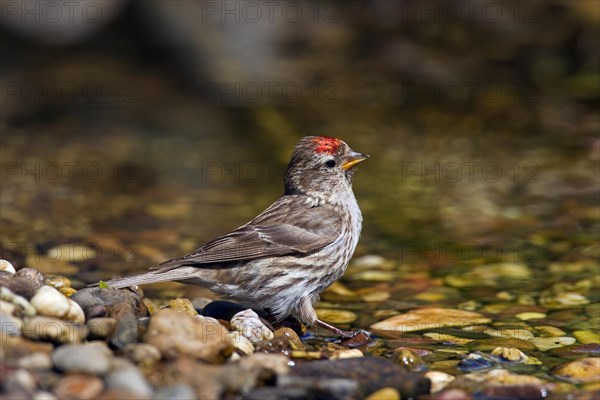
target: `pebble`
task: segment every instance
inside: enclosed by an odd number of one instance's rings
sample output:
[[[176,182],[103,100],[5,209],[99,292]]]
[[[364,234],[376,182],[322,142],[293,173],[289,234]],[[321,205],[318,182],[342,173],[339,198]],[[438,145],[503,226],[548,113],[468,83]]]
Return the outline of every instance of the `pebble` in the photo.
[[[292,350],[302,350],[306,348],[297,333],[292,329],[287,327],[283,327],[278,329],[274,333],[274,339],[280,338],[285,338],[288,342]]]
[[[530,341],[525,341],[520,339],[510,338],[492,338],[490,339],[484,339],[475,341],[469,346],[471,350],[486,351],[491,351],[498,347],[516,348],[523,351],[529,351],[536,350],[536,346]]]
[[[12,264],[8,261],[3,259],[0,259],[0,271],[5,271],[11,274],[16,274],[16,270]]]
[[[161,354],[159,350],[155,346],[145,343],[132,343],[126,345],[122,350],[123,355],[130,360],[140,365],[147,366],[153,365],[161,359]]]
[[[344,349],[342,350],[338,350],[334,351],[330,357],[331,360],[342,359],[350,358],[363,357],[363,353],[360,350],[356,349]]]
[[[494,358],[487,354],[479,352],[475,352],[470,354],[465,358],[459,362],[458,367],[461,371],[473,371],[495,367],[498,363]]]
[[[22,329],[22,333],[25,337],[36,340],[44,340],[59,343],[74,343],[81,342],[88,333],[84,326],[54,318],[39,316],[35,317],[26,319]]]
[[[550,349],[562,347],[571,345],[575,343],[576,339],[572,337],[537,337],[528,341],[534,344],[539,351],[545,351]]]
[[[547,308],[552,309],[561,309],[578,307],[580,306],[589,304],[589,301],[586,297],[579,293],[573,292],[566,292],[554,293],[551,289],[542,293],[540,300],[540,305]]]
[[[556,368],[554,372],[555,376],[573,383],[585,383],[600,382],[600,358],[596,357],[590,357],[567,363]]]
[[[58,275],[52,275],[54,276],[50,276],[45,279],[45,284],[54,288],[58,290],[58,289],[65,288],[70,288],[71,286],[71,280],[64,276]]]
[[[532,357],[529,357],[520,350],[515,348],[498,347],[491,352],[492,355],[500,357],[504,360],[512,362],[516,362],[528,364],[533,365],[541,365],[540,361]]]
[[[417,372],[425,370],[427,368],[420,356],[411,350],[406,348],[400,348],[394,350],[390,358],[393,362],[409,372]]]
[[[373,269],[379,267],[386,266],[391,263],[383,257],[379,255],[364,255],[364,256],[352,259],[351,267],[354,267],[364,269]]]
[[[43,274],[37,270],[33,268],[25,267],[17,271],[16,276],[21,277],[30,281],[35,286],[36,290],[45,285],[45,278]]]
[[[255,344],[263,340],[269,340],[274,338],[273,332],[264,324],[256,312],[251,309],[247,309],[235,314],[231,319],[231,327],[236,330],[241,332],[245,336],[254,344]]]
[[[489,323],[491,320],[478,313],[467,311],[451,309],[435,308],[424,308],[422,309],[412,310],[404,314],[397,315],[380,322],[371,325],[371,329],[376,330],[389,330],[405,332],[417,331],[427,329],[456,326],[455,327]]]
[[[18,311],[18,315],[25,316],[32,316],[36,315],[36,310],[27,299],[21,296],[14,293],[6,287],[1,286],[0,289],[0,299],[9,303],[13,304]]]
[[[169,301],[168,307],[173,310],[186,314],[193,317],[199,314],[190,300],[186,298],[177,298]]]
[[[196,400],[197,398],[196,394],[193,389],[190,385],[182,384],[174,384],[172,385],[164,386],[157,389],[152,398],[155,400],[171,400],[175,399],[180,400]]]
[[[425,333],[423,336],[438,342],[453,344],[465,344],[469,343],[473,341],[473,339],[462,338],[453,335],[431,332],[429,333]]]
[[[565,336],[566,332],[563,330],[557,327],[545,325],[535,326],[535,330],[538,336],[543,337],[554,337]]]
[[[173,359],[182,354],[186,354],[208,362],[221,363],[230,356],[234,349],[231,339],[227,335],[227,330],[214,319],[200,316],[193,318],[185,314],[168,309],[164,309],[153,315],[143,341],[157,347],[163,357],[167,359]]]
[[[120,391],[125,391],[143,398],[146,398],[151,396],[153,392],[152,388],[140,370],[133,365],[129,361],[119,358],[113,359],[112,369],[105,377],[106,386],[109,390]]]
[[[96,398],[102,391],[104,387],[103,380],[95,376],[80,374],[71,374],[63,377],[58,383],[54,389],[54,394],[60,399],[66,399],[89,400]]]
[[[107,317],[103,317],[99,318],[95,318],[91,319],[86,323],[86,327],[88,331],[88,339],[96,340],[99,339],[105,339],[111,336],[115,330],[117,325],[117,320],[113,318]]]
[[[334,324],[347,324],[355,321],[357,317],[355,313],[349,311],[332,309],[316,309],[317,317],[322,321]]]
[[[437,393],[441,391],[450,383],[455,380],[454,376],[444,372],[438,371],[428,371],[423,375],[427,378],[431,380],[431,393]]]
[[[38,314],[50,317],[55,317],[74,322],[83,323],[85,320],[85,316],[81,307],[75,302],[67,297],[51,286],[42,286],[36,293],[31,300],[32,307],[34,306]]]
[[[20,336],[22,331],[23,321],[11,315],[5,314],[0,314],[0,332],[10,335],[16,336]]]
[[[391,387],[387,387],[378,390],[372,393],[365,398],[365,400],[401,400],[401,395],[395,388]]]
[[[73,344],[60,346],[53,352],[51,357],[55,368],[61,371],[70,372],[76,372],[85,373],[93,375],[104,375],[111,369],[112,353],[104,342],[90,342],[83,344]]]
[[[230,332],[227,335],[231,340],[235,349],[241,351],[245,355],[249,355],[253,353],[255,349],[253,343],[248,338],[238,331]]]
[[[281,354],[255,353],[247,357],[242,357],[237,363],[241,368],[253,374],[263,373],[266,371],[273,375],[286,375],[290,372],[289,360],[287,357]]]
[[[521,320],[525,321],[535,319],[542,319],[546,317],[546,313],[536,312],[525,312],[517,314],[516,313],[515,317]]]
[[[600,335],[597,333],[587,330],[578,330],[573,332],[573,334],[577,340],[579,342],[583,344],[600,343]]]
[[[529,340],[534,337],[533,333],[527,330],[521,329],[502,329],[498,330],[492,329],[485,329],[483,332],[491,336],[496,337],[513,338],[523,340]]]
[[[52,362],[50,357],[48,354],[41,352],[36,352],[25,356],[18,359],[17,365],[22,368],[38,370],[47,370],[52,368]]]

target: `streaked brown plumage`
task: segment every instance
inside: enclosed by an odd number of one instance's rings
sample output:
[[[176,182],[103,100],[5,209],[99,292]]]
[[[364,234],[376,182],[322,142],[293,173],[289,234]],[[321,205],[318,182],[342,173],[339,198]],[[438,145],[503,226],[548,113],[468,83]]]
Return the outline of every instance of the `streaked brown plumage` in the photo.
[[[154,266],[151,271],[135,276],[115,279],[107,282],[108,286],[119,288],[165,281],[176,281],[201,285],[219,294],[254,308],[264,309],[280,320],[290,315],[308,326],[319,324],[342,334],[339,330],[319,321],[312,305],[322,291],[343,275],[359,239],[362,223],[362,216],[352,190],[353,167],[367,158],[367,155],[352,151],[346,143],[335,138],[308,136],[299,141],[286,170],[284,195],[251,221],[230,233],[210,241],[192,253]]]

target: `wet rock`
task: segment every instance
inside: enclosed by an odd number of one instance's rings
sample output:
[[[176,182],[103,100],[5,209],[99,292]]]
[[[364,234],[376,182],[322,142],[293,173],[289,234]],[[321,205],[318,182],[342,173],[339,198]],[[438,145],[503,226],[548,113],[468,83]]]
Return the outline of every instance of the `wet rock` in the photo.
[[[383,388],[376,391],[367,396],[364,400],[400,400],[401,398],[400,394],[395,388],[391,388]]]
[[[562,347],[574,344],[576,341],[576,339],[571,337],[537,337],[528,341],[535,345],[537,349],[541,351],[545,351],[550,349]]]
[[[153,392],[151,387],[144,376],[139,369],[126,360],[117,358],[113,360],[111,371],[106,375],[105,380],[107,388],[114,391],[125,391],[144,398],[150,397]]]
[[[19,367],[24,368],[31,370],[47,370],[52,368],[52,362],[50,357],[47,353],[41,352],[36,352],[18,359],[17,364]]]
[[[255,344],[263,340],[268,340],[273,339],[274,336],[272,331],[264,324],[258,315],[252,309],[247,309],[237,313],[231,318],[231,324],[232,328],[240,332],[245,336],[254,344]]]
[[[238,331],[234,331],[227,334],[231,340],[235,349],[241,352],[242,354],[247,355],[254,353],[254,346],[252,342],[248,338]]]
[[[331,360],[342,359],[361,357],[363,357],[363,353],[360,350],[356,349],[344,349],[342,350],[338,350],[334,351],[330,357]]]
[[[600,335],[592,331],[586,330],[577,330],[579,331],[574,331],[573,334],[577,340],[579,342],[583,344],[598,343],[600,343]]]
[[[186,298],[176,298],[178,299],[173,299],[169,301],[168,307],[173,310],[186,314],[192,317],[198,315],[198,313],[190,300]]]
[[[3,393],[9,394],[8,398],[22,398],[26,399],[31,397],[31,394],[36,390],[36,383],[34,378],[30,372],[22,368],[17,369],[3,368],[0,365],[0,377],[2,377],[2,385]]]
[[[364,255],[364,256],[352,259],[351,266],[353,268],[367,269],[368,270],[391,265],[391,262],[387,260],[383,257],[379,255]]]
[[[518,349],[514,348],[498,347],[491,352],[492,355],[497,356],[506,361],[524,363],[528,364],[533,363],[538,364],[539,361],[532,359]]]
[[[233,346],[225,328],[213,319],[200,316],[193,318],[169,309],[163,309],[151,318],[149,327],[144,337],[144,341],[157,347],[164,358],[172,359],[181,354],[186,354],[208,362],[221,363],[233,352]]]
[[[280,338],[285,338],[288,342],[292,350],[302,350],[306,348],[297,333],[293,329],[286,327],[277,329],[274,333],[274,339]]]
[[[497,360],[489,355],[484,353],[479,352],[475,352],[470,354],[465,358],[458,363],[458,368],[462,371],[467,371],[467,372],[480,370],[483,369],[488,369],[496,366],[499,364]]]
[[[494,338],[490,339],[485,339],[477,340],[469,344],[469,349],[477,351],[493,351],[495,348],[500,347],[516,348],[522,351],[529,351],[536,350],[536,346],[529,341],[525,341],[520,339],[508,338]]]
[[[493,286],[498,286],[498,279],[517,280],[525,280],[531,278],[531,271],[529,267],[522,263],[500,263],[498,264],[490,264],[478,266],[474,268],[467,273],[461,274],[448,275],[445,279],[446,283],[453,287],[462,288],[462,287]]]
[[[578,307],[589,304],[589,301],[586,297],[579,293],[571,292],[563,292],[555,293],[552,289],[547,291],[543,292],[540,298],[540,303],[541,305],[550,309],[562,309],[569,308]]]
[[[498,330],[494,329],[485,329],[484,332],[489,335],[495,337],[514,338],[527,341],[533,338],[534,336],[532,332],[528,330],[522,329],[502,329]]]
[[[431,393],[435,393],[439,392],[445,388],[448,384],[452,382],[455,378],[454,376],[440,371],[429,371],[424,374],[426,378],[430,379],[431,383]]]
[[[81,342],[87,334],[87,331],[83,325],[65,321],[59,319],[41,316],[38,316],[26,319],[22,329],[22,333],[25,337],[36,340],[44,340],[56,343],[74,343]]]
[[[16,273],[16,269],[14,267],[9,261],[2,259],[0,259],[0,271],[5,271],[9,273],[14,275]]]
[[[306,398],[329,399],[336,400],[360,398],[360,388],[358,383],[352,379],[342,378],[309,378],[290,375],[284,375],[277,378],[277,387],[265,392],[261,390],[253,393],[253,398],[258,399],[258,394],[262,393],[268,397],[272,397],[274,393],[279,393],[280,398],[283,396],[291,396],[293,398],[305,399]]]
[[[546,317],[546,313],[536,312],[524,312],[516,315],[514,316],[517,318],[524,321],[538,319],[542,319]]]
[[[36,290],[44,286],[45,282],[45,278],[42,273],[33,268],[25,267],[17,271],[16,276],[22,278],[24,278],[32,282],[36,289]]]
[[[429,380],[415,374],[408,373],[389,360],[372,357],[357,358],[334,360],[327,360],[308,362],[296,365],[291,371],[293,375],[305,378],[312,378],[324,380],[329,379],[347,379],[358,383],[360,393],[363,397],[383,387],[392,387],[398,390],[402,396],[408,398],[429,392],[430,384]]]
[[[74,322],[82,323],[86,320],[83,311],[79,305],[59,292],[55,288],[48,286],[42,286],[31,299],[31,303],[35,308],[38,314],[46,316],[59,318]]]
[[[407,371],[412,372],[417,372],[425,370],[427,368],[425,364],[419,355],[409,349],[405,348],[394,349],[390,358],[393,362],[401,367]]]
[[[432,332],[426,333],[422,336],[431,339],[437,342],[452,344],[465,344],[469,343],[473,341],[473,339],[458,337],[453,335]]]
[[[48,248],[46,253],[46,257],[51,260],[66,259],[71,262],[94,260],[98,257],[97,251],[94,247],[72,243],[64,243],[66,244],[61,244]]]
[[[472,396],[464,390],[458,389],[449,389],[436,394],[436,395],[431,397],[430,400],[471,400]]]
[[[557,327],[544,325],[540,325],[542,326],[537,326],[535,327],[535,331],[537,334],[537,336],[544,337],[558,337],[567,335],[565,331]]]
[[[478,313],[460,310],[437,308],[424,308],[422,309],[412,310],[404,314],[394,316],[385,320],[371,325],[371,329],[376,330],[389,330],[405,332],[416,331],[427,329],[455,326],[464,326],[489,323],[491,320]]]
[[[22,337],[12,336],[5,334],[1,334],[0,339],[1,346],[0,347],[0,359],[5,360],[15,360],[37,353],[43,353],[49,355],[53,350],[53,346],[48,343],[32,341],[26,339]]]
[[[555,376],[573,383],[583,383],[600,382],[600,358],[596,357],[590,357],[570,362],[560,366],[555,369],[554,374]]]
[[[111,336],[114,332],[116,328],[117,324],[117,320],[113,318],[103,317],[105,318],[97,318],[91,319],[86,323],[86,327],[88,331],[88,339],[94,340],[101,339],[105,339]]]
[[[76,372],[85,373],[93,375],[103,375],[107,373],[111,367],[112,357],[112,353],[104,342],[90,342],[92,343],[66,345],[60,346],[53,352],[51,357],[55,368],[61,371],[70,372]]]
[[[161,359],[161,355],[159,350],[155,346],[145,343],[132,343],[125,346],[122,350],[124,356],[130,360],[140,365],[147,366],[153,365]]]
[[[516,399],[539,400],[545,400],[548,396],[548,390],[543,385],[531,384],[520,384],[516,385],[495,385],[486,387],[482,392],[482,394],[485,398],[496,399]]]
[[[317,317],[321,320],[329,323],[336,324],[347,324],[355,321],[357,317],[355,313],[348,311],[343,310],[327,309],[316,309]]]
[[[104,387],[103,380],[95,376],[80,374],[71,374],[63,377],[54,389],[54,394],[60,399],[67,399],[90,400],[96,398],[102,391]]]

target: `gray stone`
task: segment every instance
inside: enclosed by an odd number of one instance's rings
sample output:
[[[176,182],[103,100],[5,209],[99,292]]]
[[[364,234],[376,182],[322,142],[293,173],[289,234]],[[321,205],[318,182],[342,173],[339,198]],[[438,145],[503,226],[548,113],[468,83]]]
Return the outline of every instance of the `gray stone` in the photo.
[[[153,392],[152,388],[149,384],[140,370],[128,361],[121,358],[113,359],[113,367],[110,373],[105,378],[106,385],[109,390],[114,390],[118,391],[122,390],[144,397],[148,397],[152,396]]]
[[[52,361],[56,369],[67,372],[80,372],[95,375],[104,375],[110,370],[111,366],[112,353],[105,343],[101,342],[91,342],[93,343],[66,345],[58,347],[52,354]]]

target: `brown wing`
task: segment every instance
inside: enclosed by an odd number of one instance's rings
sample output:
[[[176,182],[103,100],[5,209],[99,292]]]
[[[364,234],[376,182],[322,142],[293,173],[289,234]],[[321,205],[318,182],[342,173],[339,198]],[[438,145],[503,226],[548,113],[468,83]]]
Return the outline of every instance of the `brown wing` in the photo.
[[[311,207],[304,196],[283,196],[270,207],[250,222],[230,233],[213,240],[207,243],[197,250],[185,256],[157,265],[151,269],[169,269],[184,265],[202,267],[206,264],[220,263],[284,255],[296,253],[307,253],[318,250],[334,241],[341,233],[341,218],[333,210],[321,207]],[[217,264],[209,267],[218,267]]]

